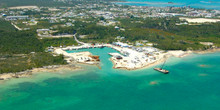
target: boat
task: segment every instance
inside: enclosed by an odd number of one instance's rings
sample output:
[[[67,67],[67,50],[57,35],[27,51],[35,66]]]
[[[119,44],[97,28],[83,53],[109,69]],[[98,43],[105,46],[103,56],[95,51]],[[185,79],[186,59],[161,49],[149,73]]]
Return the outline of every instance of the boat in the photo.
[[[168,2],[168,4],[175,4],[172,2]]]
[[[154,68],[154,70],[158,71],[165,74],[168,74],[170,72],[167,70],[163,69],[164,65],[166,61],[166,59],[163,64],[160,68]]]
[[[169,71],[161,68],[155,68],[153,69],[162,73],[167,74],[169,73]]]
[[[103,44],[100,48],[104,48]]]

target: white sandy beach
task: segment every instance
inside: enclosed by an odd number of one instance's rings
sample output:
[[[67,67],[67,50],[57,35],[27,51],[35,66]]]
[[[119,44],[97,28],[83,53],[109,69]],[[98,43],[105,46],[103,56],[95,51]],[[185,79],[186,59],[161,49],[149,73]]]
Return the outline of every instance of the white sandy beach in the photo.
[[[220,19],[215,19],[201,18],[190,18],[182,17],[178,19],[183,20],[185,20],[190,23],[211,23],[220,22]]]
[[[15,7],[9,7],[9,9],[37,9],[39,7],[35,6],[19,6]]]

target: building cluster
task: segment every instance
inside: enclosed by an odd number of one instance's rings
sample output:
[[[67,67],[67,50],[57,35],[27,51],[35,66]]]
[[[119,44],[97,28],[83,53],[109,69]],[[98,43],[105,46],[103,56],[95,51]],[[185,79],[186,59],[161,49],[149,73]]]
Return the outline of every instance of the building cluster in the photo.
[[[33,17],[34,17],[42,19],[48,19],[53,20],[56,22],[61,21],[58,19],[67,18],[82,18],[84,19],[92,17],[96,18],[103,17],[105,18],[103,19],[114,19],[120,17],[120,18],[127,17],[139,17],[143,18],[150,17],[166,17],[179,16],[200,17],[217,17],[220,15],[220,11],[218,10],[213,10],[197,9],[189,7],[156,7],[136,6],[132,6],[126,7],[122,5],[118,5],[111,3],[113,4],[82,4],[76,5],[72,7],[57,7],[59,8],[49,7],[30,8],[14,9],[15,8],[4,9],[0,11],[2,15],[2,16],[6,16],[7,20],[13,20],[24,19],[29,18],[26,16]],[[40,16],[36,16],[32,15],[32,14],[37,12],[42,14]]]
[[[134,18],[132,17],[144,19],[150,17],[156,18],[165,17],[172,17],[176,16],[187,17],[197,17],[216,18],[220,18],[220,10],[213,10],[197,9],[189,7],[157,7],[135,6],[129,6],[119,5],[112,3],[86,3],[84,4],[76,4],[71,7],[46,7],[26,6],[28,7],[23,6],[18,8],[8,8],[0,10],[1,17],[9,21],[11,21],[15,24],[23,24],[18,26],[25,26],[23,27],[19,27],[20,29],[24,28],[26,29],[31,28],[27,26],[35,25],[47,22],[47,23],[52,24],[50,28],[55,28],[60,26],[63,27],[68,27],[75,26],[75,21],[80,21],[86,23],[96,23],[97,25],[108,26],[115,26],[116,29],[124,30],[123,28],[119,27],[120,23],[118,19],[129,18]],[[66,2],[69,0],[57,0],[60,2]],[[142,22],[140,21],[132,21],[135,22]],[[43,28],[47,28],[49,27],[44,27],[40,26]],[[184,24],[188,24],[185,21]],[[178,24],[181,25],[183,24]]]
[[[111,60],[113,61],[114,65],[115,68],[119,68],[134,69],[141,68],[146,66],[159,60],[163,58],[163,51],[159,50],[156,48],[147,46],[139,47],[132,46],[125,43],[119,42],[114,42],[112,48],[115,49],[121,53],[108,53],[112,56]]]

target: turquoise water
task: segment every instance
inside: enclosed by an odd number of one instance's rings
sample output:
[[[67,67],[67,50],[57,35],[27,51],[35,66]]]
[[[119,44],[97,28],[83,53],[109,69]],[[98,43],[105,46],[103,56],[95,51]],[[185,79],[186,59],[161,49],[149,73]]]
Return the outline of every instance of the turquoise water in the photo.
[[[82,51],[89,51],[96,55],[101,55],[100,57],[102,64],[102,69],[100,69],[95,66],[83,66],[84,70],[72,71],[63,71],[55,73],[41,73],[31,76],[31,78],[23,78],[15,79],[0,83],[0,109],[3,110],[219,110],[220,108],[220,62],[220,53],[216,53],[200,55],[195,54],[182,58],[170,58],[167,62],[165,68],[170,70],[170,74],[165,75],[155,71],[151,68],[133,71],[119,70],[112,69],[112,63],[107,59],[111,57],[106,53],[111,52],[118,52],[109,48],[98,49],[100,48],[96,48],[94,49],[86,49]],[[67,51],[71,53],[75,51]]]
[[[128,5],[145,6],[153,6],[160,7],[173,6],[177,7],[190,6],[196,8],[201,8],[212,9],[216,9],[220,10],[220,1],[218,0],[124,0],[130,2],[128,3],[118,3],[116,4]],[[168,2],[172,2],[175,4],[168,4]],[[140,3],[137,3],[138,2]]]

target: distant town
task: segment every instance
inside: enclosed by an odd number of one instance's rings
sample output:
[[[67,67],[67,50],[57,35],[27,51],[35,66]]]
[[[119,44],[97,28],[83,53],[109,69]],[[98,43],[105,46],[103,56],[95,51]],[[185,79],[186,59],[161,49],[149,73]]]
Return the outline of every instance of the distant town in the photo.
[[[213,10],[197,9],[189,7],[156,7],[134,6],[129,6],[117,5],[113,3],[107,3],[109,4],[102,3],[104,4],[80,4],[73,7],[47,7],[27,6],[11,7],[4,9],[0,9],[1,17],[6,20],[11,21],[14,26],[19,30],[28,30],[34,27],[40,22],[46,22],[52,26],[50,27],[47,26],[39,28],[38,26],[37,30],[39,37],[51,37],[51,33],[57,32],[57,26],[66,27],[74,26],[75,22],[79,20],[86,23],[95,22],[99,25],[106,26],[115,26],[116,29],[121,27],[117,26],[121,23],[117,19],[134,17],[143,19],[151,17],[152,18],[181,17],[182,22],[176,24],[179,25],[186,25],[192,23],[216,22],[220,21],[219,17],[220,15],[220,10]],[[61,37],[68,37],[70,36],[65,34],[63,35],[58,35]],[[137,20],[136,22],[142,22]]]

